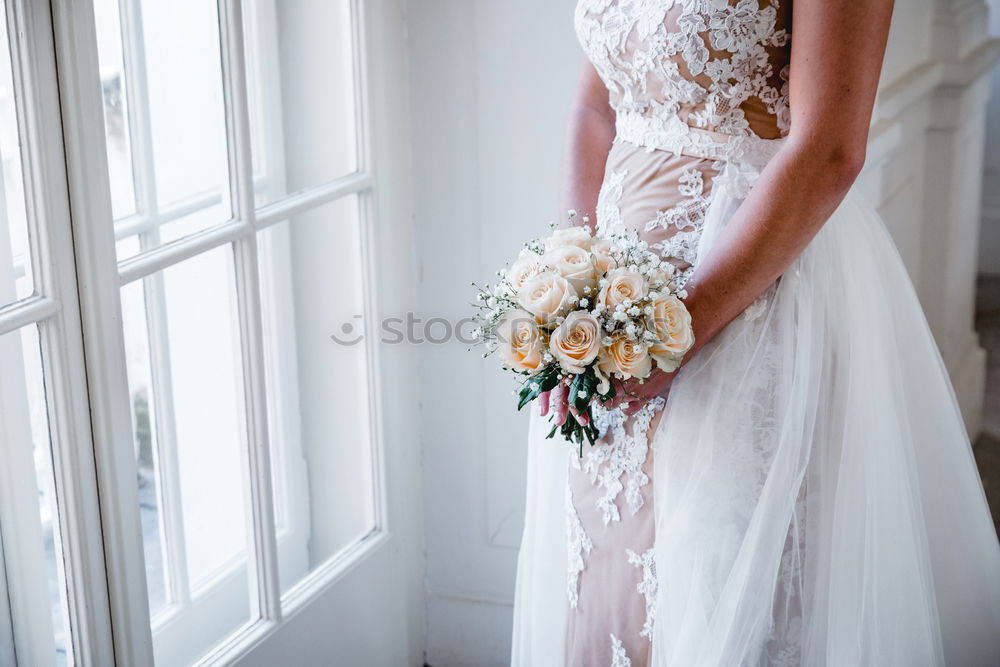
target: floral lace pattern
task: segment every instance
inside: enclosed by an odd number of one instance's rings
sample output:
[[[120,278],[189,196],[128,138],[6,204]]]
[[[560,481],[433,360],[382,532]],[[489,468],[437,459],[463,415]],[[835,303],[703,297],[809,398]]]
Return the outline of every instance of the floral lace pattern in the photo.
[[[571,488],[567,484],[566,497],[566,508],[567,554],[568,558],[567,569],[567,595],[570,608],[577,609],[579,602],[579,576],[585,568],[586,557],[593,549],[593,543],[586,533],[583,525],[574,505]]]
[[[652,632],[655,621],[656,603],[656,596],[658,588],[654,558],[655,550],[651,548],[639,555],[631,549],[625,549],[629,564],[642,569],[642,579],[636,587],[638,593],[643,596],[646,609],[646,618],[640,636],[645,637],[652,641]]]
[[[652,243],[651,248],[659,253],[661,257],[675,260],[678,270],[674,280],[682,287],[692,274],[704,221],[711,199],[706,191],[704,174],[695,167],[689,167],[682,174],[678,188],[681,199],[673,207],[658,211],[653,219],[646,222],[642,230],[647,233],[658,230],[667,230],[672,234],[661,241]],[[624,193],[624,183],[629,172],[609,170],[599,194],[597,213],[597,231],[599,235],[624,231],[625,223],[619,206]]]
[[[711,199],[705,195],[703,174],[697,169],[691,167],[686,169],[680,179],[679,192],[683,198],[672,208],[660,211],[655,219],[646,224],[645,231],[649,232],[658,229],[671,229],[676,232],[663,241],[653,244],[652,248],[662,256],[680,260],[686,264],[693,265],[697,257],[697,244],[700,237],[706,213]]]
[[[624,224],[620,208],[620,202],[624,194],[624,181],[628,174],[628,171],[609,171],[606,175],[599,194],[596,215],[596,231],[598,235],[606,235],[624,231]]]
[[[644,504],[641,489],[650,481],[642,468],[649,450],[648,431],[653,416],[664,407],[665,401],[661,396],[646,403],[632,418],[627,418],[620,408],[595,412],[595,419],[604,439],[588,450],[584,459],[583,470],[590,475],[591,482],[606,491],[597,501],[597,508],[601,513],[604,525],[621,520],[617,499],[624,491],[627,508],[632,515],[636,514]],[[626,428],[626,423],[631,424],[631,434]]]
[[[632,662],[628,657],[622,642],[612,633],[610,637],[612,644],[612,658],[611,667],[632,667]]]
[[[787,0],[579,0],[575,20],[579,40],[609,90],[611,103],[619,118],[619,135],[639,145],[660,149],[665,142],[678,149],[673,152],[717,159],[738,158],[757,135],[772,138],[785,135],[790,127],[788,51],[789,35],[778,16]]]

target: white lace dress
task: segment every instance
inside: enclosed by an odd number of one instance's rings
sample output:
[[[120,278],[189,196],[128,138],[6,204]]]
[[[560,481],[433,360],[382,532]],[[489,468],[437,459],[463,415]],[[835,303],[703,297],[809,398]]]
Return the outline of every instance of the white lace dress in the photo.
[[[681,371],[666,402],[659,398],[630,420],[613,411],[602,416],[604,437],[580,459],[569,444],[544,439],[549,427],[537,416],[532,423],[527,521],[519,562],[512,663],[521,666],[679,667],[749,665],[1000,665],[1000,550],[947,376],[903,266],[877,214],[851,194],[791,269]],[[596,213],[599,230],[634,228],[688,277],[747,194],[789,130],[788,91],[792,9],[790,0],[579,0],[575,19],[580,42],[609,89],[618,127]]]

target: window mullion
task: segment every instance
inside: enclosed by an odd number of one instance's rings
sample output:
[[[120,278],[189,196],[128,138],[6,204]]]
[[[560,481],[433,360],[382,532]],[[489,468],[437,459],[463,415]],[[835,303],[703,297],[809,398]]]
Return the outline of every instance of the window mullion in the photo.
[[[253,232],[253,228],[243,220],[232,220],[232,221],[157,248],[120,262],[118,273],[120,285],[124,285],[223,245],[231,243]]]
[[[159,500],[159,517],[169,602],[184,604],[190,600],[190,589],[188,577],[174,413],[172,380],[163,277],[158,271],[144,278],[144,296],[150,365],[150,390],[154,403],[153,415],[156,483]],[[129,128],[131,140],[133,175],[138,216],[149,223],[137,232],[141,250],[145,252],[160,246],[159,226],[161,222],[156,183],[155,159],[152,135],[141,3],[136,0],[118,0],[122,26],[122,55]]]
[[[0,309],[0,336],[14,331],[32,323],[51,317],[59,311],[60,306],[59,302],[52,298],[35,296],[15,303]]]
[[[288,220],[308,210],[353,194],[360,194],[368,190],[373,186],[374,180],[370,174],[363,172],[356,172],[296,193],[262,207],[256,214],[256,228],[261,229]]]
[[[145,278],[143,288],[147,327],[151,390],[153,403],[154,453],[153,457],[159,502],[159,521],[161,529],[169,602],[184,604],[190,601],[190,589],[187,565],[185,534],[181,501],[180,480],[173,399],[173,389],[163,275],[158,272]],[[149,232],[158,236],[158,231]]]
[[[361,0],[351,0],[351,21],[355,95],[355,115],[357,131],[356,144],[358,159],[358,172],[370,173],[372,169],[372,150],[370,132],[368,61],[368,44],[365,33],[366,19],[364,14],[367,4]]]
[[[233,209],[237,218],[253,223],[255,210],[251,137],[246,69],[243,51],[244,47],[242,11],[242,0],[219,0],[220,36],[222,43],[222,69],[228,150],[229,177]]]
[[[121,312],[105,140],[103,110],[93,5],[90,1],[43,3],[24,1],[27,6],[52,9],[52,30],[58,67],[59,100],[53,107],[61,110],[65,164],[62,171],[68,178],[73,247],[77,280],[85,289],[78,290],[86,363],[85,383],[89,396],[101,398],[89,404],[102,528],[93,534],[103,534],[105,567],[93,584],[105,584],[110,601],[110,615],[91,608],[89,615],[111,620],[114,642],[95,645],[84,657],[90,664],[151,665],[153,658],[138,500],[136,461],[133,452],[123,335],[120,324]]]
[[[143,26],[140,2],[136,0],[118,0],[122,26],[122,59],[125,78],[125,92],[133,159],[133,175],[138,215],[158,218],[158,199],[156,187],[154,154],[150,121],[148,112],[149,104]]]
[[[251,519],[253,540],[252,563],[255,577],[251,579],[251,593],[264,620],[276,622],[281,618],[280,588],[275,529],[267,409],[265,367],[256,234],[249,234],[234,243],[246,409],[249,468],[249,488],[252,513]],[[222,45],[222,72],[225,101],[229,172],[233,207],[237,219],[253,225],[255,212],[251,138],[244,53],[242,8],[240,0],[219,0],[220,34]]]

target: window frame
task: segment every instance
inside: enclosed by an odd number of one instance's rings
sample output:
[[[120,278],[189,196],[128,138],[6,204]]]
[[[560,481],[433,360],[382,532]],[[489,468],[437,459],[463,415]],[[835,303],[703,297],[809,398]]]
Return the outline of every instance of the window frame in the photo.
[[[76,263],[62,132],[61,101],[49,4],[26,0],[10,0],[4,5],[9,35],[29,232],[34,294],[0,308],[0,335],[16,332],[24,327],[37,326],[45,385],[46,413],[50,437],[59,549],[56,555],[62,561],[64,592],[67,607],[69,650],[78,660],[102,664],[112,663],[111,607],[105,584],[106,565],[87,392],[87,382],[77,284]],[[8,650],[24,664],[45,664],[53,659],[30,634],[31,602],[18,588],[21,582],[5,579],[18,546],[7,540],[0,580],[13,614],[5,612],[11,635],[3,638]],[[16,520],[15,508],[2,507],[8,537]],[[28,608],[24,618],[18,613]]]
[[[263,229],[343,197],[357,196],[362,239],[365,318],[371,321],[380,310],[375,287],[376,182],[372,162],[368,99],[366,2],[351,0],[358,167],[354,173],[293,193],[261,207],[255,206],[241,0],[218,0],[218,4],[232,218],[227,222],[117,263],[112,217],[93,9],[90,2],[52,4],[65,157],[79,290],[86,363],[86,394],[101,398],[89,406],[96,466],[97,489],[106,556],[99,581],[107,577],[107,607],[113,633],[113,648],[116,664],[140,665],[153,663],[153,641],[147,614],[148,608],[136,485],[136,463],[131,446],[132,428],[121,321],[120,287],[223,245],[233,247],[243,363],[245,409],[250,446],[247,486],[251,500],[250,558],[251,604],[260,618],[202,660],[206,665],[227,662],[242,656],[389,540],[382,435],[381,368],[377,346],[370,338],[365,341],[367,360],[373,530],[316,568],[282,597],[272,491],[257,235]]]

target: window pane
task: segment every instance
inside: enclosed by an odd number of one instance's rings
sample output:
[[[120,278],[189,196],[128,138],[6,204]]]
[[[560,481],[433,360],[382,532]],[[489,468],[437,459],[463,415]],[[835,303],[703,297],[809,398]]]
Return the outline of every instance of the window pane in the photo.
[[[143,282],[137,280],[121,289],[122,308],[124,315],[126,358],[130,390],[134,448],[137,464],[137,479],[149,601],[152,616],[156,616],[168,602],[167,579],[164,561],[164,547],[159,495],[158,467],[154,450],[154,423],[150,403],[152,379],[151,374],[149,335],[146,324]]]
[[[282,591],[287,591],[300,579],[373,529],[372,435],[370,431],[366,347],[359,339],[363,309],[362,268],[357,199],[350,197],[300,215],[261,232],[261,276],[276,516]],[[330,336],[335,333],[343,343],[339,344]]]
[[[6,15],[0,16],[0,306],[31,295],[34,290],[34,279],[29,249],[29,234],[26,211],[19,136]]]
[[[0,533],[3,539],[0,578],[6,573],[6,588],[11,605],[15,650],[20,664],[55,665],[71,664],[62,552],[60,540],[47,411],[38,335],[34,325],[0,337],[0,367],[7,372],[0,373],[0,448],[4,465],[0,472]]]
[[[217,3],[198,0],[176,0],[169,2],[150,0],[95,0],[98,40],[104,90],[110,176],[120,259],[227,221],[231,216]]]
[[[246,489],[247,467],[241,355],[231,248],[222,246],[123,288],[122,302],[140,498],[155,649],[158,665],[188,664],[251,620],[248,569],[250,510]]]
[[[117,220],[136,213],[136,204],[132,165],[132,151],[125,85],[125,71],[120,27],[119,0],[94,0],[95,19],[99,43],[98,51],[102,90],[113,216]]]
[[[354,172],[357,167],[357,131],[355,115],[355,88],[350,0],[300,0],[292,3],[269,0],[251,0],[245,3],[245,40],[253,140],[253,153],[258,205],[271,202],[288,194]]]

